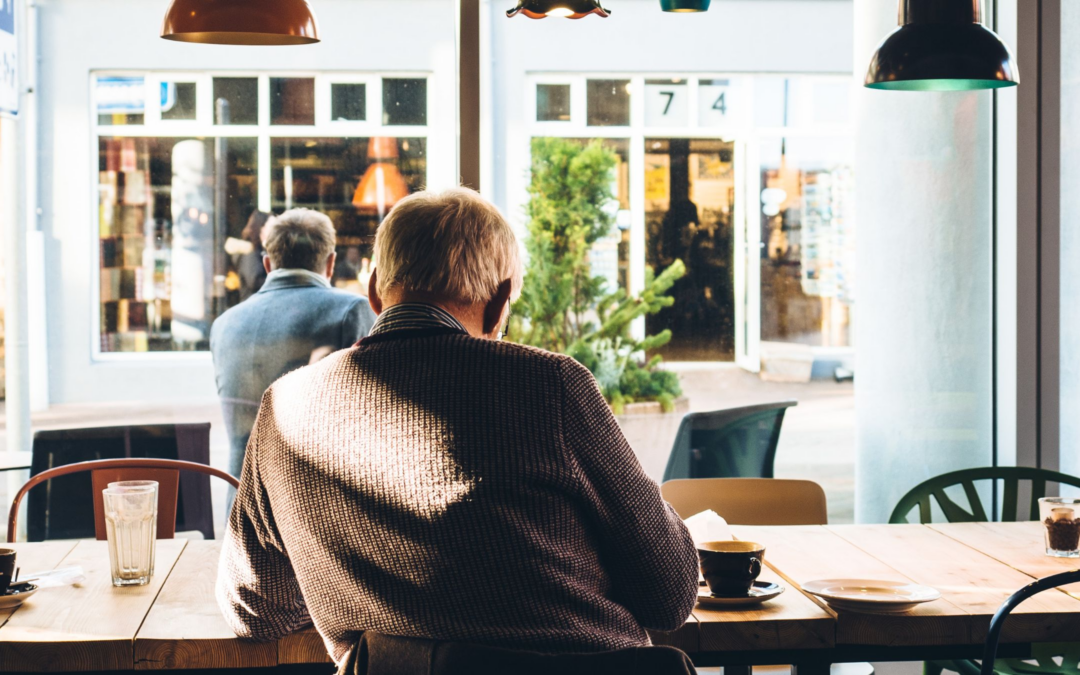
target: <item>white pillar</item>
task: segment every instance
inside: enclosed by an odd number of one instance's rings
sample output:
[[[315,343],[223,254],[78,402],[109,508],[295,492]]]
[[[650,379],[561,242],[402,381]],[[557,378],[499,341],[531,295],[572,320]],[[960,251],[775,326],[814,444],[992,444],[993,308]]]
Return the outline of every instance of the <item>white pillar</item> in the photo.
[[[17,120],[0,116],[0,220],[3,228],[5,289],[4,328],[6,380],[6,446],[8,451],[29,451],[31,446],[29,392],[29,350],[27,329],[26,256],[26,242],[25,229],[18,216],[17,133]]]
[[[986,92],[945,93],[872,91],[859,87],[856,155],[859,295],[858,324],[856,519],[860,522],[885,522],[899,498],[922,480],[955,469],[990,465],[992,458],[992,132],[991,95]],[[859,83],[875,47],[897,24],[897,0],[855,0],[855,64]]]

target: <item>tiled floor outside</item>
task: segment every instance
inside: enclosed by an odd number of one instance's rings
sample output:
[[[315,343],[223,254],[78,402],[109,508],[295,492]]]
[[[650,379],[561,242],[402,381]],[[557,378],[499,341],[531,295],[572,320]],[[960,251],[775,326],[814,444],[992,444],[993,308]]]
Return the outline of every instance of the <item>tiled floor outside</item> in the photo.
[[[854,445],[855,427],[853,385],[826,381],[800,385],[764,383],[755,375],[728,366],[709,366],[698,368],[681,368],[680,373],[693,410],[711,410],[771,401],[794,399],[800,403],[787,414],[776,461],[777,477],[803,478],[818,481],[826,490],[830,503],[830,517],[833,523],[853,522]],[[227,468],[228,450],[220,410],[216,400],[170,405],[150,405],[136,402],[124,403],[58,405],[33,416],[34,429],[162,423],[211,422],[211,464],[219,468]],[[0,478],[0,503],[6,513],[12,483],[19,485],[27,476],[18,474],[7,480]],[[223,482],[214,480],[215,514],[223,521],[225,489]],[[667,447],[634,448],[639,454],[664,458],[671,448]],[[6,448],[6,436],[0,439],[0,452]]]

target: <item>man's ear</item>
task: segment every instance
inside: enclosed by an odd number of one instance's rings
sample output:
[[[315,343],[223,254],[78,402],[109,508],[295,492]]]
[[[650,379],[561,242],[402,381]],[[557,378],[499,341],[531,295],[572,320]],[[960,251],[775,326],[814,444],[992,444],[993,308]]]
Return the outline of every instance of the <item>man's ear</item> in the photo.
[[[483,320],[483,331],[485,335],[490,335],[497,332],[503,319],[503,313],[510,299],[512,291],[512,282],[509,280],[504,280],[498,287],[493,297],[489,300],[484,309]]]
[[[336,262],[336,251],[330,253],[328,257],[326,266],[325,271],[325,275],[327,279],[332,279],[335,266]]]
[[[272,272],[272,265],[270,257],[268,255],[264,255],[262,260],[264,269],[266,272],[268,274]]]
[[[383,309],[383,303],[377,289],[377,270],[373,270],[370,276],[368,284],[368,297],[369,303],[374,313],[377,315],[381,314]]]

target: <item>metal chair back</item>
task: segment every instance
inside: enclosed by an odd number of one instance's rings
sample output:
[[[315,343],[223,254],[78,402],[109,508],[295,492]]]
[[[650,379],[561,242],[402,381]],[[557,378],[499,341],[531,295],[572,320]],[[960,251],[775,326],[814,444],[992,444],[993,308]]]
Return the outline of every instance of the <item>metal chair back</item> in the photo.
[[[1013,594],[999,609],[991,621],[981,667],[981,675],[995,675],[996,658],[1003,626],[1012,611],[1024,601],[1041,592],[1074,583],[1080,583],[1080,569],[1050,576],[1036,581]]]
[[[174,460],[133,458],[91,461],[57,467],[35,475],[15,494],[9,513],[7,543],[14,543],[17,537],[18,515],[21,501],[32,488],[48,481],[64,476],[87,472],[91,473],[95,535],[98,540],[106,540],[106,531],[102,491],[110,482],[130,480],[155,480],[159,482],[158,505],[158,539],[170,539],[175,536],[177,512],[177,501],[180,472],[184,471],[221,478],[234,487],[239,487],[238,481],[227,473],[203,464]]]
[[[712,509],[732,525],[828,525],[827,499],[824,490],[816,483],[804,480],[741,478],[722,478],[718,479],[678,479],[664,483],[661,487],[662,496],[684,519],[706,510]]]

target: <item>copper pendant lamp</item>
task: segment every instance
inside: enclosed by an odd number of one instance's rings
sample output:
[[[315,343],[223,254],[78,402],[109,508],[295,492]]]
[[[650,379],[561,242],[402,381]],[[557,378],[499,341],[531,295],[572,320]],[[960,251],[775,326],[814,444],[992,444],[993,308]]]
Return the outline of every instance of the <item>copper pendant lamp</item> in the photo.
[[[409,189],[402,174],[396,164],[389,160],[396,160],[399,156],[396,138],[376,137],[369,140],[368,158],[375,161],[367,169],[360,181],[354,194],[352,203],[361,212],[383,218],[395,204],[409,195]]]
[[[914,91],[958,91],[1001,88],[1018,85],[1019,79],[1017,64],[1009,48],[997,35],[982,24],[982,0],[900,0],[899,15],[900,27],[886,38],[873,56],[865,82],[866,87],[876,89]]]
[[[611,13],[600,5],[600,0],[519,0],[517,7],[507,12],[507,16],[512,18],[520,14],[533,19],[541,19],[549,17],[560,17],[572,19],[580,19],[592,14],[606,19]]]
[[[300,45],[319,43],[317,20],[306,0],[173,0],[164,20],[161,37],[172,41],[230,45]]]

